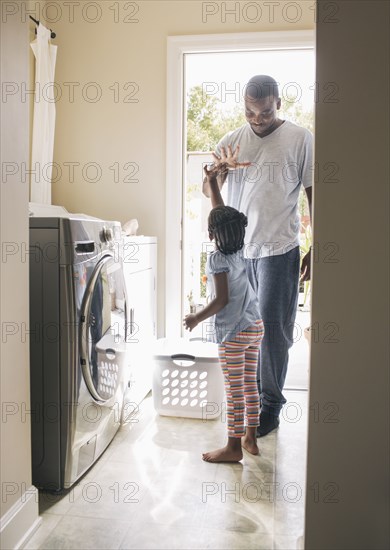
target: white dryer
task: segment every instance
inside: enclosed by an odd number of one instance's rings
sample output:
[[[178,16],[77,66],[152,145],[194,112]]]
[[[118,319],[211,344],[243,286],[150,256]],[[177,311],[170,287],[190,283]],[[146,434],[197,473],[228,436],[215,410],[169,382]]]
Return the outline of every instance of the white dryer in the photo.
[[[32,469],[33,484],[40,488],[55,491],[70,487],[96,460],[106,448],[120,426],[125,380],[127,316],[125,288],[120,253],[121,225],[117,222],[109,222],[70,214],[66,217],[30,217],[30,359],[31,395]]]

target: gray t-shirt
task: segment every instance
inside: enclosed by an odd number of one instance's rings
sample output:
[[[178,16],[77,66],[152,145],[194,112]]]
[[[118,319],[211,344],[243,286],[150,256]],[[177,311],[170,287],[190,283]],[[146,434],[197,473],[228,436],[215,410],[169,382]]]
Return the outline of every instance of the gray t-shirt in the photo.
[[[235,253],[226,255],[217,250],[208,257],[206,265],[206,270],[208,290],[208,294],[213,300],[215,293],[213,275],[224,272],[227,273],[228,281],[229,301],[227,305],[223,308],[214,316],[206,321],[206,326],[202,331],[207,340],[220,343],[224,341],[233,339],[237,334],[255,323],[255,321],[261,319],[257,297],[250,284],[246,271],[245,263],[242,250]]]
[[[253,163],[248,167],[229,171],[227,182],[228,188],[228,197],[227,204],[246,214],[248,218],[248,225],[246,231],[244,256],[248,258],[256,258],[284,254],[299,244],[299,229],[298,200],[301,183],[305,188],[312,186],[313,166],[313,136],[309,131],[289,121],[285,121],[282,125],[269,135],[263,138],[256,135],[248,123],[241,127],[225,135],[216,147],[216,153],[220,155],[221,147],[231,145],[233,150],[240,144],[239,161]]]

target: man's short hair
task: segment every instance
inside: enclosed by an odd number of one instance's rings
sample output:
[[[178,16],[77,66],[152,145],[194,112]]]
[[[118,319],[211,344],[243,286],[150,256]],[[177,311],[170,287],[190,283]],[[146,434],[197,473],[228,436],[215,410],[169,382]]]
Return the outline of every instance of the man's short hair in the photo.
[[[279,98],[279,94],[278,83],[271,76],[265,75],[256,75],[250,79],[245,87],[244,95],[255,101],[269,97],[274,97],[277,99]]]

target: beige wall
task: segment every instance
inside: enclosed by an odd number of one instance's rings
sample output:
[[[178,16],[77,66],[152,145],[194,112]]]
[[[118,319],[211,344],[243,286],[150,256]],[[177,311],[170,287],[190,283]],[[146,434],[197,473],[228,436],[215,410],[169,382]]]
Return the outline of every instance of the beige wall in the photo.
[[[322,88],[327,82],[335,82],[339,89],[336,103],[325,102],[323,95],[316,107],[316,159],[322,168],[327,161],[338,165],[337,183],[324,183],[324,170],[315,188],[314,236],[319,252],[319,261],[314,263],[312,314],[318,340],[311,348],[310,405],[306,524],[306,549],[384,549],[389,547],[389,365],[388,272],[389,144],[389,3],[380,1],[332,2],[335,22],[326,22],[326,1],[321,1],[317,31],[317,81]],[[334,257],[337,263],[329,263],[330,252],[336,250],[333,245],[326,250],[327,242],[340,247]]]
[[[140,233],[158,236],[159,242],[159,283],[158,287],[159,313],[159,334],[164,335],[165,246],[165,231],[166,61],[167,37],[173,35],[203,34],[276,30],[310,29],[314,27],[314,15],[308,2],[299,2],[302,12],[284,11],[280,7],[272,13],[264,5],[259,22],[251,23],[260,13],[242,10],[247,3],[242,1],[236,16],[222,13],[222,3],[195,1],[138,1],[139,11],[134,14],[124,9],[125,3],[119,1],[118,23],[114,19],[116,14],[109,8],[112,3],[98,2],[102,10],[102,18],[96,23],[87,22],[97,15],[92,9],[84,14],[76,9],[73,23],[63,5],[61,21],[51,23],[57,34],[58,51],[56,77],[64,93],[57,103],[57,118],[54,156],[62,171],[62,179],[53,185],[53,203],[63,205],[70,210],[124,222],[133,217],[139,218]],[[83,169],[89,180],[96,176],[93,167],[88,173],[88,165],[91,161],[101,166],[102,179],[96,183],[88,182],[83,176]],[[140,87],[132,99],[137,99],[138,103],[126,103],[124,98],[133,92],[122,88],[127,82],[134,82]],[[133,177],[140,181],[125,183],[124,178],[132,175],[132,168],[124,168],[128,162],[136,163],[140,170]],[[98,90],[102,91],[102,98],[94,104],[84,98],[93,95],[94,89],[90,82],[96,82]],[[66,162],[79,162],[81,166],[75,167],[75,182],[70,184]],[[70,103],[67,82],[76,82],[74,102]],[[110,90],[116,81],[119,85],[119,102],[114,102],[114,91]],[[115,183],[113,166],[118,163],[120,181]],[[214,16],[205,12],[214,6],[220,10]],[[135,23],[123,23],[126,17],[139,20]],[[298,17],[296,24],[288,21]],[[46,13],[54,20],[55,14]]]
[[[31,485],[30,409],[29,362],[29,340],[26,332],[29,326],[28,311],[28,257],[27,253],[28,239],[28,182],[23,174],[28,167],[29,151],[29,103],[21,101],[21,89],[29,85],[29,25],[22,22],[20,16],[6,18],[3,12],[1,24],[1,78],[4,85],[1,106],[1,156],[2,170],[1,193],[1,232],[2,250],[1,273],[1,325],[2,331],[1,354],[1,398],[2,408],[1,431],[1,513],[2,525],[1,542],[2,548],[12,547],[31,528],[38,516],[38,504],[35,496],[28,495]],[[13,2],[12,7],[19,7],[21,3]]]

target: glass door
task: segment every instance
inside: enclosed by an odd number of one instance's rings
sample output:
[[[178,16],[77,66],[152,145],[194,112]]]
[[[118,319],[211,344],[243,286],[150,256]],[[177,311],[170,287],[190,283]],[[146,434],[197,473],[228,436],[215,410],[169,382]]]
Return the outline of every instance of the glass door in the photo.
[[[183,229],[182,258],[182,291],[181,295],[182,317],[205,306],[207,300],[204,268],[207,256],[213,249],[213,244],[208,240],[207,220],[211,205],[209,200],[202,194],[203,166],[213,160],[211,153],[220,139],[228,132],[247,123],[244,114],[244,87],[252,76],[259,73],[271,75],[277,80],[282,103],[278,116],[304,127],[314,133],[314,106],[318,90],[315,81],[315,56],[313,47],[297,48],[286,47],[269,50],[208,52],[202,53],[186,53],[184,57],[185,129],[184,134],[185,148],[182,195]],[[301,289],[297,319],[299,339],[299,345],[302,349],[302,366],[306,363],[307,350],[302,331],[309,323],[309,284]],[[311,238],[307,203],[305,194],[302,189],[299,200],[299,212],[301,220],[300,240],[302,255],[311,242]],[[307,386],[307,369],[303,366],[304,374],[301,379],[292,381],[293,386]],[[191,334],[191,338],[202,337],[202,328],[200,324]],[[226,201],[226,190],[224,185],[223,194]],[[182,336],[189,335],[182,329]]]

